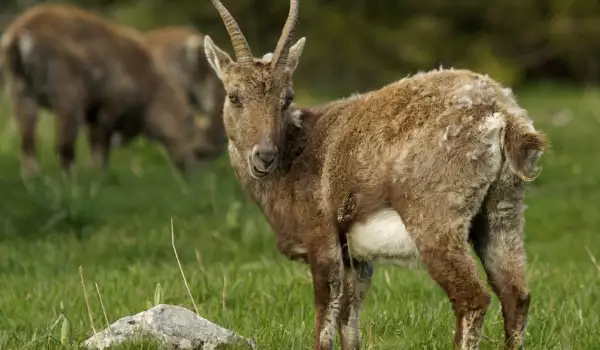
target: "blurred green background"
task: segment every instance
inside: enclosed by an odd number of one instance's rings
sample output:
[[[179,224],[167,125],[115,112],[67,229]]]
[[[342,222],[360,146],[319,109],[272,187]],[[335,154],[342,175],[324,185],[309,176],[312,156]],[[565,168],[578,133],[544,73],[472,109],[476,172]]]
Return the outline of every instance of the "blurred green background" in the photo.
[[[507,84],[515,85],[542,80],[559,80],[572,83],[597,83],[600,75],[600,0],[404,0],[400,1],[344,0],[301,0],[297,37],[307,36],[307,45],[296,79],[298,84],[307,85],[321,92],[347,93],[351,91],[370,89],[414,71],[431,69],[441,65],[469,68],[485,72]],[[118,21],[143,29],[169,24],[191,24],[212,37],[223,47],[230,49],[229,41],[219,16],[209,0],[89,0],[71,2],[106,15]],[[225,4],[238,21],[257,56],[273,50],[289,8],[288,0],[226,0]],[[3,0],[0,9],[2,27],[19,10],[38,2],[31,0]]]

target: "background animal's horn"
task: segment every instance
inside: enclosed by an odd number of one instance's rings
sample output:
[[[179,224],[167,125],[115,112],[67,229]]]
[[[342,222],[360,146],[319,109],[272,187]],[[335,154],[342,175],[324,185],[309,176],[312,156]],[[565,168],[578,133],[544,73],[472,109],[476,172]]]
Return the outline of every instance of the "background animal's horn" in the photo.
[[[292,39],[295,29],[298,18],[298,12],[299,4],[298,0],[290,0],[290,8],[288,16],[280,37],[273,54],[271,65],[271,67],[275,69],[279,69],[286,65],[290,47]]]
[[[232,42],[233,47],[237,62],[242,65],[247,65],[253,63],[253,56],[249,45],[239,26],[231,14],[219,0],[211,0],[213,5],[218,11],[226,27],[228,33]]]

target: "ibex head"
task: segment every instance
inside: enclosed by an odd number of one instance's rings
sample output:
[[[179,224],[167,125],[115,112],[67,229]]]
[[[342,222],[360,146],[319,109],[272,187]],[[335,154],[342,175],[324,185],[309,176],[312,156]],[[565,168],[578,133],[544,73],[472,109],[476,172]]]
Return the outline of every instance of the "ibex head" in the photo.
[[[264,178],[277,167],[280,145],[286,121],[284,116],[294,97],[292,79],[292,75],[298,64],[306,38],[301,38],[292,47],[291,42],[298,15],[298,0],[291,0],[289,13],[280,38],[272,55],[266,55],[261,59],[256,59],[253,55],[244,35],[233,17],[219,0],[211,0],[223,20],[232,42],[236,60],[235,61],[224,51],[214,44],[210,36],[205,36],[204,48],[208,61],[222,82],[227,94],[223,109],[224,124],[229,141],[244,159],[247,159],[250,173],[256,179]]]

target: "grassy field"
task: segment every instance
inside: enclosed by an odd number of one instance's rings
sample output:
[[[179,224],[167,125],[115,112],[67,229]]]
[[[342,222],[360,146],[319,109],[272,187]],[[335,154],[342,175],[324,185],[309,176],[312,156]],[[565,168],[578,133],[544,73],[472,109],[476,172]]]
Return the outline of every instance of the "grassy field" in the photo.
[[[288,261],[277,252],[273,235],[256,207],[244,195],[233,177],[226,154],[186,185],[176,178],[159,148],[143,141],[114,153],[110,171],[103,175],[88,171],[89,160],[84,136],[80,138],[78,178],[68,183],[61,178],[54,153],[53,118],[41,118],[39,151],[44,176],[25,182],[20,178],[17,152],[19,140],[6,105],[2,106],[0,122],[0,349],[61,349],[61,322],[52,327],[62,314],[69,321],[70,331],[67,341],[74,347],[92,334],[78,268],[82,266],[96,330],[106,327],[95,284],[100,291],[109,321],[145,310],[153,303],[157,283],[162,287],[162,302],[191,308],[171,245],[171,217],[173,221],[179,257],[201,316],[255,339],[260,349],[310,349],[312,344],[313,306],[311,279],[307,267]],[[532,302],[527,342],[528,349],[600,349],[600,269],[593,263],[587,250],[600,260],[600,137],[600,92],[546,86],[517,91],[521,104],[528,108],[538,128],[548,133],[554,149],[544,156],[542,174],[529,188],[526,232]],[[423,272],[379,265],[362,313],[361,326],[364,349],[449,349],[454,327],[450,304],[437,285]],[[486,319],[482,349],[500,349],[503,322],[496,297]]]

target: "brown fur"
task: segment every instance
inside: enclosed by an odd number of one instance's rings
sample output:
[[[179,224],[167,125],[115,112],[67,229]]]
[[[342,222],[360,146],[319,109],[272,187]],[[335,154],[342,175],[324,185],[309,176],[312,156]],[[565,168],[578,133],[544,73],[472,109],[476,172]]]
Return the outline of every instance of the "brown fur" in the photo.
[[[37,171],[35,155],[35,126],[38,106],[47,108],[57,114],[57,149],[63,169],[69,170],[75,158],[74,146],[79,125],[87,124],[95,166],[108,166],[111,139],[117,134],[126,143],[141,133],[163,144],[180,170],[185,171],[192,166],[194,159],[191,143],[194,120],[191,108],[188,104],[182,91],[158,69],[141,36],[134,29],[122,27],[85,10],[69,5],[44,4],[31,7],[15,18],[7,28],[2,39],[2,52],[9,77],[14,111],[22,138],[21,145],[24,171]]]
[[[466,70],[440,69],[405,78],[373,91],[314,107],[289,111],[287,105],[292,93],[292,76],[302,51],[305,39],[301,39],[290,49],[285,70],[276,72],[269,63],[256,59],[250,66],[235,62],[207,37],[205,43],[207,58],[220,77],[228,94],[223,110],[231,163],[242,186],[262,210],[275,233],[279,250],[290,258],[309,263],[312,272],[315,297],[314,349],[332,349],[335,328],[340,334],[342,349],[359,349],[358,310],[371,279],[370,261],[391,259],[403,264],[418,255],[418,260],[449,297],[457,320],[454,346],[463,349],[478,349],[481,330],[490,299],[485,283],[479,276],[468,246],[471,241],[486,269],[489,281],[501,301],[505,325],[506,349],[523,347],[530,297],[525,276],[525,253],[523,245],[524,182],[547,145],[544,136],[534,130],[530,120],[509,91],[489,77]],[[388,256],[375,252],[373,256],[355,256],[348,234],[354,229],[385,210],[400,217],[417,249],[415,254]],[[263,161],[256,145],[277,150],[275,166]],[[384,227],[399,233],[399,227]]]
[[[186,93],[191,104],[205,114],[207,125],[198,128],[196,141],[199,145],[198,150],[202,150],[202,156],[209,157],[218,155],[225,150],[227,141],[224,133],[222,117],[222,106],[225,96],[225,92],[218,78],[208,63],[204,54],[204,35],[193,28],[182,26],[166,26],[145,33],[145,39],[148,46],[157,61],[162,65],[169,77],[177,83]]]

